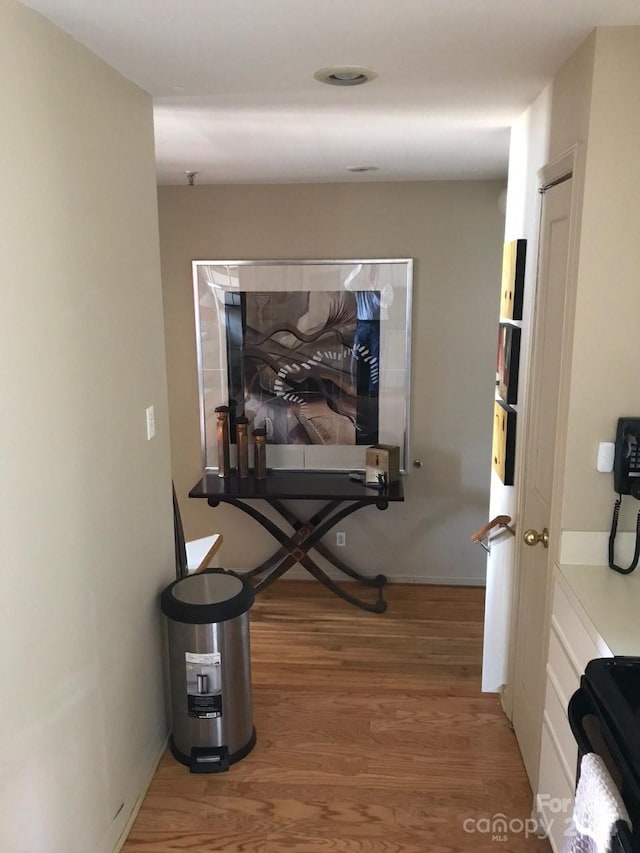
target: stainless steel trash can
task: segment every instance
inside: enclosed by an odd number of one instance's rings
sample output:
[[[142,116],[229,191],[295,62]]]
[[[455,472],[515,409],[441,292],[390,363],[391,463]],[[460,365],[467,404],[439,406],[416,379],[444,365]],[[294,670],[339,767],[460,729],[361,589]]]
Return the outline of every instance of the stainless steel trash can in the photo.
[[[172,582],[161,595],[161,608],[168,621],[169,667],[173,728],[170,745],[174,757],[195,772],[221,772],[247,755],[255,745],[256,737],[252,715],[249,626],[248,612],[255,598],[253,589],[246,580],[222,569],[210,569]]]

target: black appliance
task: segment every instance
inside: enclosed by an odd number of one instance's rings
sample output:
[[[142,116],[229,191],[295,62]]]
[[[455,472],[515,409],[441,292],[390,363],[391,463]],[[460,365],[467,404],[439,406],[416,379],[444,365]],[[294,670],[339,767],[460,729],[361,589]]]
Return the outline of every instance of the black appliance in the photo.
[[[569,701],[568,714],[570,725],[578,746],[578,776],[582,755],[591,752],[598,754],[603,760],[626,805],[633,827],[631,832],[624,822],[618,822],[612,848],[613,853],[640,853],[640,657],[619,657],[592,660],[587,666],[578,690]]]

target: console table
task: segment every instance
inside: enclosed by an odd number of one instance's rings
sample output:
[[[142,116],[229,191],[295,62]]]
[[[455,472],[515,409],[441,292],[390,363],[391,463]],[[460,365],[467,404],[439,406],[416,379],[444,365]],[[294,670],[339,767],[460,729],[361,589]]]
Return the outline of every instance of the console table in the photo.
[[[189,493],[189,497],[206,499],[211,507],[226,503],[240,509],[260,524],[280,543],[280,547],[266,560],[243,575],[254,580],[255,591],[261,591],[281,577],[298,562],[315,578],[335,594],[351,604],[367,611],[381,613],[388,607],[381,594],[387,578],[383,575],[369,576],[360,574],[333,554],[321,540],[340,521],[360,509],[370,506],[386,511],[390,502],[404,501],[402,482],[391,483],[383,492],[350,479],[346,473],[322,472],[270,471],[265,479],[257,480],[251,476],[243,479],[235,475],[223,478],[214,473],[206,473]],[[321,569],[309,554],[312,548],[347,576],[377,590],[376,602],[370,603],[353,595],[338,584]],[[321,508],[306,520],[302,520],[289,508],[283,505],[284,500],[320,500],[324,502]],[[254,502],[265,502],[295,531],[290,533],[274,522],[255,506]]]

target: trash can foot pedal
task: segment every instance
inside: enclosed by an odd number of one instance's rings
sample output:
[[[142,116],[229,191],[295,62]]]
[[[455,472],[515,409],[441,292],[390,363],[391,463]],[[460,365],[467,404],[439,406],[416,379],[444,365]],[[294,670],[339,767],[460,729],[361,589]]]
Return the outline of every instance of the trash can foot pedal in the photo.
[[[229,766],[229,756],[227,746],[209,748],[205,747],[192,747],[190,757],[189,768],[192,773],[204,773],[223,772],[228,770]]]
[[[185,754],[176,747],[173,736],[170,737],[169,745],[174,758],[189,768],[192,773],[215,773],[227,771],[231,765],[237,762],[249,754],[256,744],[256,733],[254,727],[249,741],[240,749],[234,753],[229,754],[227,746],[215,747],[192,747],[190,755]]]

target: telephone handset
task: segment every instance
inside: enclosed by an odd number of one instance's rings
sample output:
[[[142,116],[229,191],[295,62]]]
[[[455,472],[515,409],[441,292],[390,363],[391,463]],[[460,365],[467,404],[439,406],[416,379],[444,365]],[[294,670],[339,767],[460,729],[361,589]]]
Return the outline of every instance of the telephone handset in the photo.
[[[615,564],[614,553],[614,548],[619,516],[621,508],[623,495],[630,495],[640,501],[640,418],[620,418],[618,422],[615,446],[614,469],[614,487],[619,496],[615,503],[609,540],[609,566],[620,573],[628,574],[635,570],[640,559],[640,510],[638,513],[636,525],[636,542],[634,554],[631,564],[626,569]]]
[[[630,494],[635,498],[640,499],[640,418],[620,418],[618,423],[615,448],[614,469],[614,489],[619,494]]]

